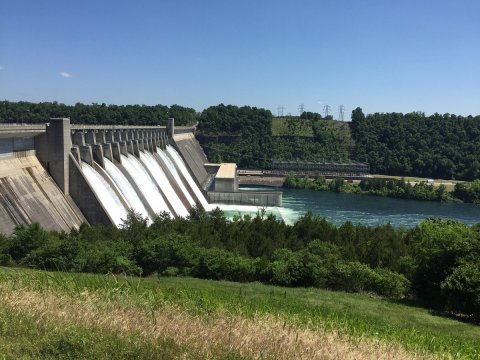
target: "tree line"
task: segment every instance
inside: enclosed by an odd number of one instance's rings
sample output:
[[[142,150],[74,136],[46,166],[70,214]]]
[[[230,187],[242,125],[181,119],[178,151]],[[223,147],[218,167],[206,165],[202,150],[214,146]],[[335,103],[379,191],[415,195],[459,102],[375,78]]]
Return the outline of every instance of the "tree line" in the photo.
[[[438,186],[421,182],[419,182],[413,185],[403,179],[364,178],[357,184],[347,182],[342,178],[336,178],[329,182],[322,175],[314,179],[306,177],[298,177],[293,174],[288,174],[285,179],[284,187],[295,189],[308,189],[318,191],[326,191],[352,193],[366,195],[371,195],[403,199],[429,201],[455,201],[469,203],[480,204],[480,178],[470,183],[456,183],[453,192],[448,192],[446,186],[442,184]]]
[[[373,113],[365,116],[361,108],[353,110],[350,125],[351,137],[334,126],[327,126],[327,120],[317,113],[305,112],[299,117],[288,119],[293,130],[300,121],[306,122],[312,129],[313,137],[296,136],[294,131],[287,136],[272,136],[272,114],[269,110],[247,106],[219,105],[210,107],[197,114],[194,109],[175,105],[168,107],[164,105],[116,105],[96,104],[86,105],[79,103],[72,106],[54,102],[33,103],[0,101],[0,123],[13,122],[42,123],[53,117],[70,117],[73,123],[133,125],[165,125],[168,117],[175,117],[177,125],[192,125],[198,123],[198,138],[211,162],[236,162],[240,168],[269,168],[272,160],[335,161],[369,161],[372,172],[388,175],[428,177],[471,181],[480,178],[480,116],[470,116],[466,117],[449,114],[427,116],[423,113]]]
[[[108,105],[104,103],[100,104],[93,103],[89,105],[78,103],[72,106],[56,102],[45,102],[37,103],[0,101],[0,123],[46,123],[50,118],[61,117],[69,117],[72,123],[85,124],[130,125],[166,125],[168,117],[174,117],[176,125],[194,125],[197,121],[197,114],[194,109],[177,105],[173,105],[169,107],[164,105],[156,105],[152,106],[144,105]]]
[[[283,286],[317,287],[354,292],[369,292],[395,299],[406,298],[434,309],[463,315],[480,322],[480,225],[471,227],[454,220],[427,219],[413,229],[395,228],[388,224],[373,227],[347,222],[339,227],[308,212],[293,225],[288,225],[273,216],[260,212],[255,216],[236,217],[229,221],[219,209],[207,213],[198,207],[192,209],[188,218],[172,218],[167,214],[158,215],[150,226],[138,215],[131,212],[121,228],[93,226],[84,226],[69,233],[61,233],[46,231],[36,224],[17,227],[12,236],[0,236],[0,265],[33,267],[41,269],[101,273],[123,273],[135,275],[191,276],[201,278],[247,282],[256,281]]]
[[[406,114],[398,113],[376,113],[365,116],[360,107],[352,112],[351,132],[356,143],[354,157],[358,160],[363,161],[368,160],[373,173],[393,175],[428,177],[446,179],[472,180],[480,178],[480,116],[470,116],[466,117],[450,114],[425,116],[424,113],[415,112]]]

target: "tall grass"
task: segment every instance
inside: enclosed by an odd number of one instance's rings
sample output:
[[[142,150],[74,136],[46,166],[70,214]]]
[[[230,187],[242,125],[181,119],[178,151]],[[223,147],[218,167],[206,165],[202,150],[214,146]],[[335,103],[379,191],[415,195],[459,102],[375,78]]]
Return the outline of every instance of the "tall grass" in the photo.
[[[177,354],[188,351],[192,354],[206,354],[210,357],[255,357],[256,350],[242,354],[241,337],[248,344],[256,344],[256,340],[248,338],[246,328],[257,332],[259,337],[268,329],[275,332],[273,339],[280,334],[294,344],[309,338],[326,343],[330,341],[343,351],[354,351],[347,344],[353,344],[360,349],[367,347],[376,348],[379,341],[384,355],[400,354],[405,349],[412,357],[433,355],[438,358],[480,359],[480,327],[433,315],[425,309],[407,306],[367,295],[324,291],[316,289],[288,289],[258,284],[244,284],[210,281],[187,278],[137,278],[81,274],[57,273],[0,268],[0,285],[3,291],[21,294],[35,294],[40,299],[50,299],[52,294],[62,300],[61,304],[71,303],[87,312],[86,304],[94,298],[98,314],[103,315],[122,309],[136,309],[138,318],[145,318],[153,329],[158,329],[160,319],[176,318],[176,323],[196,324],[201,328],[217,331],[219,342],[215,351],[203,349],[208,334],[198,335],[187,332],[185,336],[191,336],[191,348],[172,333],[173,345],[166,348]],[[104,340],[114,346],[118,341],[121,347],[132,341],[140,341],[134,331],[127,336],[123,333],[112,331],[112,339]],[[169,338],[158,337],[148,341],[141,337],[147,348],[155,348],[160,340],[168,343]],[[227,333],[235,333],[236,347],[230,348]],[[272,346],[269,354],[277,354]],[[164,328],[162,333],[168,333],[169,329]],[[295,333],[302,338],[295,340]],[[73,329],[74,334],[83,331]]]

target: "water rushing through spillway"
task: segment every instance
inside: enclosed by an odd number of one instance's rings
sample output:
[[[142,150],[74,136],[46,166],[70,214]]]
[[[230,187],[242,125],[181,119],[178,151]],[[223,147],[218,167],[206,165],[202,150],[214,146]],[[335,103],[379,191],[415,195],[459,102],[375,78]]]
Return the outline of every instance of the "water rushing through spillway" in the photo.
[[[190,194],[185,185],[183,181],[174,164],[170,158],[164,151],[159,148],[157,148],[157,153],[165,164],[167,168],[166,170],[167,172],[168,170],[175,180],[178,186],[187,200],[190,205],[193,206],[195,205],[195,201]]]
[[[134,188],[127,178],[118,167],[114,165],[111,161],[105,158],[105,170],[114,181],[128,203],[131,209],[138,213],[143,217],[148,219],[151,223],[151,218],[148,212]]]
[[[121,165],[117,166],[109,160],[105,158],[105,169],[104,176],[109,176],[116,189],[130,209],[134,210],[151,223],[152,219],[150,211],[157,213],[166,212],[173,216],[187,217],[189,213],[180,196],[193,207],[197,200],[206,211],[211,211],[217,207],[226,212],[228,216],[249,214],[253,215],[260,211],[262,207],[239,205],[209,204],[203,192],[192,176],[179,153],[172,146],[167,146],[166,150],[157,149],[158,159],[152,154],[148,152],[140,152],[140,160],[132,155],[121,155]],[[117,194],[99,172],[84,162],[82,166],[84,173],[105,209],[116,225],[120,225],[127,216],[127,209],[122,203]],[[265,208],[266,212],[275,214],[278,218],[287,219],[279,208]],[[175,187],[171,184],[168,176],[175,181]],[[182,193],[176,193],[175,188]],[[144,205],[143,200],[149,203]],[[175,213],[171,212],[170,207]]]
[[[127,218],[127,210],[115,192],[104,178],[92,167],[83,161],[82,166],[83,173],[87,179],[99,200],[112,220],[117,226],[123,223],[123,220]]]
[[[165,173],[153,155],[148,152],[141,153],[140,152],[140,158],[141,162],[145,165],[152,175],[158,186],[160,188],[170,204],[173,208],[177,215],[184,217],[188,216],[188,211],[173,188],[168,179]]]
[[[203,193],[193,178],[186,166],[183,160],[176,150],[171,146],[168,145],[166,151],[170,155],[173,162],[178,168],[190,187],[193,191],[196,197],[202,206],[206,211],[210,211],[212,208],[206,199]]]
[[[167,151],[174,163],[178,168],[186,181],[198,199],[203,208],[207,211],[211,211],[217,207],[226,213],[226,215],[230,217],[234,215],[246,215],[244,214],[255,215],[263,210],[268,214],[274,214],[278,219],[282,219],[291,224],[284,215],[286,214],[280,210],[282,208],[272,207],[263,207],[243,205],[219,204],[214,203],[209,205],[202,191],[193,178],[180,155],[172,146],[167,146]]]
[[[121,154],[122,164],[131,177],[135,182],[137,186],[141,190],[150,206],[157,215],[162,212],[166,212],[173,216],[156,184],[140,161],[135,157],[131,155],[126,156]]]

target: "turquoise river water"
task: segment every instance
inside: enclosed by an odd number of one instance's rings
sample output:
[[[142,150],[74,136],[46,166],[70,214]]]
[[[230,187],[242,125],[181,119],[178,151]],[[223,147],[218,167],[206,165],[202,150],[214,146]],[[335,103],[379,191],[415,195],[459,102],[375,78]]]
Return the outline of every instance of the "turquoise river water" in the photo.
[[[327,192],[319,192],[311,190],[277,189],[254,187],[242,187],[242,190],[257,191],[283,191],[283,208],[269,208],[268,211],[283,219],[287,223],[293,223],[306,212],[310,211],[321,216],[338,225],[348,221],[373,226],[386,223],[390,223],[395,226],[413,227],[425,218],[433,217],[457,219],[468,224],[480,223],[480,205],[466,204],[449,202],[445,203],[429,201],[422,201],[395,199],[383,197]],[[231,216],[234,212],[226,212]]]

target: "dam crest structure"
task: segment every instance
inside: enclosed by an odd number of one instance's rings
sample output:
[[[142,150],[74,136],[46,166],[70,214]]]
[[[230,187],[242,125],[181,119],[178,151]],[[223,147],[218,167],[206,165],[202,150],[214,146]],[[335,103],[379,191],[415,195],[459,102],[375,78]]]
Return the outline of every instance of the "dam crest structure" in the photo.
[[[209,164],[206,156],[195,137],[195,127],[175,126],[174,119],[168,119],[167,126],[73,125],[68,118],[55,118],[44,124],[34,125],[0,124],[0,233],[9,234],[18,226],[37,222],[47,230],[66,231],[79,228],[82,224],[121,225],[132,209],[150,222],[160,213],[166,213],[173,217],[187,217],[192,206],[201,205],[207,212],[218,206],[252,207],[281,206],[282,196],[281,192],[250,192],[239,191],[236,164]]]

